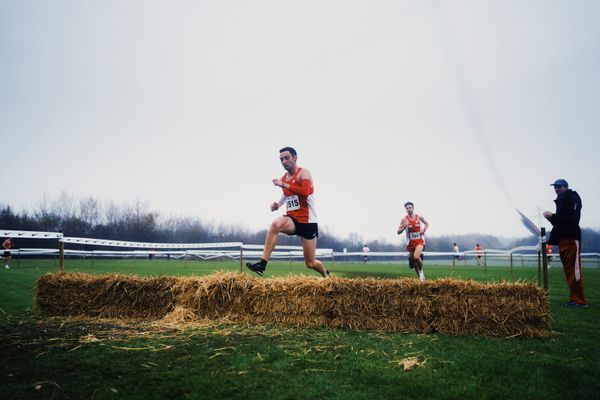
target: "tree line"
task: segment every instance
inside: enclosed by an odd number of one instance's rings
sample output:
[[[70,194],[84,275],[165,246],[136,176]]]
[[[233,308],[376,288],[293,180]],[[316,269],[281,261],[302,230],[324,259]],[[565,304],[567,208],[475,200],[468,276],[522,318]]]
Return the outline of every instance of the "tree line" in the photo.
[[[76,198],[63,191],[53,199],[43,199],[31,210],[17,211],[9,205],[0,205],[0,229],[62,232],[67,236],[143,242],[183,243],[238,242],[250,244],[263,244],[266,230],[253,231],[234,225],[208,223],[196,217],[167,217],[150,210],[147,202],[140,201],[118,204],[111,201],[103,203],[93,197]],[[426,251],[452,251],[453,243],[457,243],[461,251],[473,249],[478,242],[485,248],[496,249],[504,249],[537,244],[538,239],[533,236],[514,239],[508,239],[472,233],[474,234],[446,235],[427,238]],[[319,248],[332,248],[336,251],[360,251],[364,244],[368,244],[371,251],[403,251],[405,246],[399,241],[393,244],[383,240],[365,242],[360,234],[354,233],[343,239],[330,233],[326,227],[320,227]],[[582,247],[584,252],[600,252],[600,230],[585,228],[583,232]],[[18,239],[15,248],[35,247],[55,247],[55,244],[33,239]],[[281,234],[277,244],[286,245],[298,245],[297,239]]]

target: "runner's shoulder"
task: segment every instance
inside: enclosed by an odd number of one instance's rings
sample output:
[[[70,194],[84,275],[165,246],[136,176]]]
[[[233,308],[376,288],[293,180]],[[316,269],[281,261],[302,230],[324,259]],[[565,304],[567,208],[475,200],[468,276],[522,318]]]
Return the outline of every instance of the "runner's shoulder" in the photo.
[[[312,180],[311,175],[309,170],[305,168],[302,168],[298,176],[298,177],[300,180],[307,179]]]

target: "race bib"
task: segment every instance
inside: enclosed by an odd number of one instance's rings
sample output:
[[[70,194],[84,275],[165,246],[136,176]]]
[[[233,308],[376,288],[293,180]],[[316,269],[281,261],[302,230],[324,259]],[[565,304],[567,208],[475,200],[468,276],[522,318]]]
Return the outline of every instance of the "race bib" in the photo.
[[[292,195],[294,196],[290,196],[286,197],[286,203],[287,209],[288,211],[292,211],[300,209],[300,203],[299,199],[297,195]]]
[[[410,232],[409,235],[409,239],[412,240],[417,240],[421,238],[421,233],[419,232]]]

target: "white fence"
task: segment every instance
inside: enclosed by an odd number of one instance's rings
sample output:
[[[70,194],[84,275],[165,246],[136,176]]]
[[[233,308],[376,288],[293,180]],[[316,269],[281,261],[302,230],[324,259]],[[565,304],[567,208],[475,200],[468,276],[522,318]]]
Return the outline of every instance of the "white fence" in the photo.
[[[263,245],[245,244],[241,242],[201,243],[160,243],[123,241],[104,239],[73,237],[65,237],[62,233],[29,231],[0,230],[0,237],[58,240],[57,249],[47,248],[18,248],[6,250],[16,257],[43,256],[61,257],[61,252],[66,257],[97,258],[152,258],[208,260],[215,259],[225,259],[238,260],[258,258],[262,255]],[[485,249],[478,253],[472,250],[457,253],[451,252],[423,252],[426,261],[433,260],[442,264],[451,263],[457,266],[475,262],[478,255],[485,265],[506,265],[509,261],[511,265],[538,265],[538,246],[523,246],[506,250]],[[365,256],[369,257],[367,262],[383,262],[394,263],[407,260],[409,252],[339,252],[326,248],[317,248],[316,257],[334,262],[365,262]],[[271,255],[272,259],[294,260],[303,258],[302,246],[277,246]],[[64,244],[81,245],[88,247],[108,247],[127,248],[131,250],[93,250],[63,249]],[[582,257],[588,264],[595,262],[600,269],[600,253],[583,253]],[[558,254],[553,255],[558,259]]]
[[[235,260],[242,260],[246,258],[258,258],[262,255],[263,245],[245,244],[241,242],[199,243],[162,243],[122,241],[106,239],[71,237],[65,237],[62,233],[52,232],[19,231],[9,230],[0,230],[0,237],[9,237],[17,239],[53,239],[58,241],[57,248],[27,248],[3,250],[9,252],[14,256],[59,256],[94,258],[156,258],[179,259],[193,259],[206,260],[224,258]],[[303,246],[276,246],[271,255],[272,259],[294,259],[303,258]],[[64,244],[76,245],[90,247],[109,247],[128,248],[132,250],[95,250],[63,249]],[[333,249],[319,248],[315,251],[318,258],[332,259],[334,253]]]

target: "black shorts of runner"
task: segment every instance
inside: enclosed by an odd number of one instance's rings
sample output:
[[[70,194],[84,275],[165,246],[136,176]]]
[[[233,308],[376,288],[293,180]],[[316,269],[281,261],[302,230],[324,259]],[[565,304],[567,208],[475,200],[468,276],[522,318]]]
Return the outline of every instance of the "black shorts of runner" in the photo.
[[[288,215],[284,215],[289,218],[293,221],[295,228],[295,232],[293,235],[299,236],[306,239],[310,240],[318,237],[318,223],[298,223],[295,219]]]
[[[7,251],[4,251],[4,256],[5,258],[9,258],[11,256],[11,252]]]

